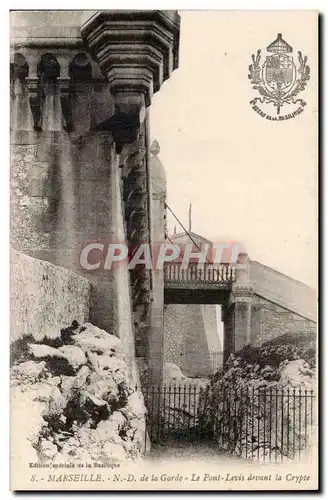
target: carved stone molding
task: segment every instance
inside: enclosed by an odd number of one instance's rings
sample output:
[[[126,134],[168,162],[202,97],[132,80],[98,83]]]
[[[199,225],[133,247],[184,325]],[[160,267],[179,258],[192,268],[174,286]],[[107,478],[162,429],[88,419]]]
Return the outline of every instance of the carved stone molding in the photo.
[[[118,153],[122,152],[124,144],[132,143],[136,140],[139,127],[144,122],[145,110],[150,104],[153,93],[159,90],[163,82],[178,65],[178,58],[180,18],[176,11],[160,11],[156,10],[148,11],[116,10],[118,11],[100,11],[93,15],[81,28],[81,34],[91,53],[108,79],[110,90],[115,99],[115,114],[94,124],[96,130],[112,130]]]
[[[108,76],[112,91],[127,90],[145,93],[146,107],[150,104],[152,91],[156,92],[171,73],[178,65],[178,58],[180,23],[180,17],[176,11],[143,10],[122,10],[110,11],[106,10],[98,12],[82,26],[81,33],[84,40],[104,73]]]
[[[237,303],[248,303],[252,304],[254,295],[254,291],[252,285],[252,283],[248,282],[249,283],[244,282],[246,283],[233,283],[231,292],[229,296],[229,299],[228,306],[230,306]]]
[[[12,53],[10,66],[11,98],[16,101],[16,107],[20,112],[11,124],[11,128],[15,131],[26,130],[26,122],[23,118],[23,113],[32,115],[33,122],[30,128],[40,132],[45,130],[58,131],[58,126],[53,128],[49,122],[44,126],[44,118],[48,111],[44,112],[47,97],[57,96],[59,105],[53,111],[56,115],[56,124],[61,123],[61,129],[78,134],[86,135],[91,129],[92,115],[99,116],[105,107],[107,114],[115,115],[114,98],[110,94],[107,78],[102,75],[97,64],[87,52],[68,48],[63,55],[63,50],[48,46],[43,49],[38,46],[30,48],[27,40],[26,44],[17,52]],[[47,50],[55,49],[51,52],[47,52]]]
[[[122,169],[123,185],[123,197],[125,213],[126,229],[126,234],[131,258],[139,247],[141,243],[150,243],[149,206],[149,193],[147,181],[147,171],[146,126],[144,123],[139,131],[138,140],[130,148],[130,155],[128,155],[126,146],[123,151],[124,155],[124,168]],[[147,356],[149,344],[149,335],[150,307],[152,300],[152,280],[150,270],[146,269],[144,265],[136,265],[130,272],[131,293],[135,336],[136,348],[136,352],[137,356]]]

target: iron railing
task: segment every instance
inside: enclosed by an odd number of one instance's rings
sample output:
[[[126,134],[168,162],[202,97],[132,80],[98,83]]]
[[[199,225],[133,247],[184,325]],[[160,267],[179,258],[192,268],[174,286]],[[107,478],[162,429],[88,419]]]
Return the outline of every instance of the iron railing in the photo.
[[[209,443],[217,448],[218,454],[229,453],[251,460],[280,462],[300,458],[309,451],[315,428],[315,396],[313,390],[268,388],[260,389],[212,388],[199,384],[184,383],[180,385],[163,385],[159,387],[150,387],[143,391],[147,410],[147,429],[148,435],[153,443],[168,443],[178,441]]]
[[[228,263],[218,264],[211,264],[207,263],[200,266],[196,263],[190,263],[187,267],[183,267],[181,263],[176,263],[172,262],[164,264],[164,280],[168,282],[195,283],[214,284],[229,284],[235,281],[235,267]]]

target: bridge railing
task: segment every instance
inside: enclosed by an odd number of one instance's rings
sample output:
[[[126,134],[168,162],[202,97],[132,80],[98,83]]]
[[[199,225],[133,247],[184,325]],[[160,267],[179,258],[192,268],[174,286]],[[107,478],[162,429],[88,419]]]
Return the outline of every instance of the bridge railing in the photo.
[[[188,267],[183,267],[181,263],[173,263],[165,263],[164,268],[164,281],[169,282],[194,283],[198,282],[214,284],[228,284],[235,281],[235,267],[229,263],[213,264],[205,263],[201,267],[196,263],[189,264]]]

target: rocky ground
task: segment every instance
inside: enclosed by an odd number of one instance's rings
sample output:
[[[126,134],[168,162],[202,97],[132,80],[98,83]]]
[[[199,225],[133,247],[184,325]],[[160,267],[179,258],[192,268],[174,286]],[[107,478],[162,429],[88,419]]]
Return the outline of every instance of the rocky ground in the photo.
[[[145,408],[142,395],[132,382],[124,356],[121,341],[116,337],[88,323],[80,326],[74,321],[71,326],[63,329],[51,338],[47,337],[38,342],[30,336],[21,338],[13,343],[11,352],[12,356],[11,381],[12,440],[13,444],[12,454],[23,454],[36,461],[67,462],[74,460],[86,462],[116,462],[139,459],[145,447]]]
[[[164,462],[180,460],[179,461],[195,461],[199,462],[200,460],[215,461],[215,464],[233,464],[239,461],[245,462],[245,459],[241,459],[240,457],[227,456],[215,443],[204,441],[193,442],[181,441],[171,441],[167,444],[153,445],[151,449],[145,458],[145,461],[149,460],[150,461],[154,460]]]

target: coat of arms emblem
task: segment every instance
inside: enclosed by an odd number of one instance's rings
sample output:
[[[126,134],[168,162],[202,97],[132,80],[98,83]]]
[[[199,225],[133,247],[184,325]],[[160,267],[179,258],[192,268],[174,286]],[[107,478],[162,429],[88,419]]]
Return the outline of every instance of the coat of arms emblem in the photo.
[[[254,90],[257,90],[260,96],[252,99],[250,103],[254,109],[264,116],[270,119],[287,119],[295,116],[301,112],[306,104],[304,100],[298,97],[299,93],[304,90],[310,77],[310,69],[307,63],[307,56],[303,56],[299,50],[297,56],[298,61],[296,65],[292,56],[293,49],[282,37],[282,33],[278,33],[277,39],[270,44],[267,48],[268,55],[266,55],[265,60],[261,62],[261,49],[257,50],[256,55],[252,54],[252,63],[249,67],[249,78]],[[258,107],[260,104],[273,105],[276,110],[278,117],[272,118],[263,109]],[[286,115],[281,117],[281,110],[286,105],[290,114],[291,111],[293,116]],[[289,105],[295,105],[290,108]]]

